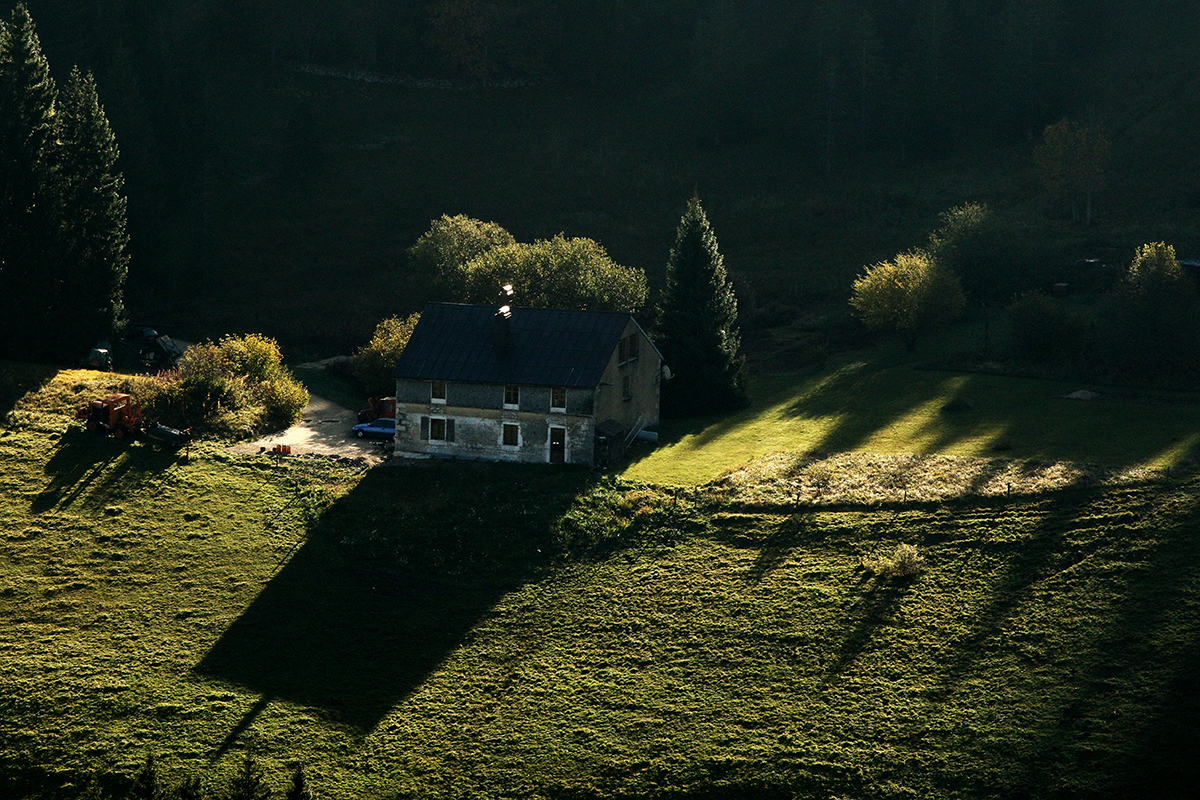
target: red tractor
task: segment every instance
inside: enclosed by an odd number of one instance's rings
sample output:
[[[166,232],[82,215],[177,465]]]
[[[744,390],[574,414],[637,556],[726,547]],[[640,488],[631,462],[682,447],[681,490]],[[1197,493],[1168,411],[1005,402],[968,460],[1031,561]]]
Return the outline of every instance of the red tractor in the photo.
[[[77,410],[76,418],[84,421],[87,431],[110,434],[119,439],[140,437],[145,431],[140,406],[129,394],[116,394],[105,398],[91,401]]]

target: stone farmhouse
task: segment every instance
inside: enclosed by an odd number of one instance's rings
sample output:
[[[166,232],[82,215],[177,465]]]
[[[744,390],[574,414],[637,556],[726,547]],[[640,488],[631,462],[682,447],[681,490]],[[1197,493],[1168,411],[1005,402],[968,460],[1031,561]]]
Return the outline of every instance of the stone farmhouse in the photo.
[[[396,450],[398,454],[497,461],[585,464],[605,466],[623,456],[625,445],[659,420],[659,392],[663,371],[662,356],[630,313],[435,303],[426,306],[393,372],[396,382]]]

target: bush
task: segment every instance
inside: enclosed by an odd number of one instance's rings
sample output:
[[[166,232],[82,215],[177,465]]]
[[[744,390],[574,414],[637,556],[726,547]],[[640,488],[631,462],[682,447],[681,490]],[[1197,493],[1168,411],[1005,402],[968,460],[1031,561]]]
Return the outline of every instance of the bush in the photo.
[[[249,436],[284,428],[295,422],[308,401],[308,391],[283,364],[278,345],[270,338],[255,334],[243,336],[227,336],[215,343],[208,341],[191,346],[180,360],[177,370],[135,380],[129,385],[149,417],[182,427],[190,427],[220,435]]]
[[[1159,242],[1144,245],[1139,248],[1122,281],[1108,296],[1099,337],[1102,354],[1113,371],[1120,377],[1166,385],[1176,385],[1184,378],[1195,379],[1200,373],[1200,300],[1193,283],[1179,265],[1172,246]]]
[[[1051,362],[1077,359],[1086,350],[1090,334],[1091,321],[1087,315],[1068,306],[1061,301],[1047,296],[1040,292],[1034,291],[1025,293],[1011,304],[1008,310],[1011,323],[1013,349],[1019,357],[1036,362]]]
[[[397,317],[389,317],[378,324],[369,343],[354,354],[352,361],[353,376],[361,383],[368,393],[391,395],[394,391],[393,371],[400,356],[408,342],[420,316],[416,312],[403,320]]]
[[[243,759],[242,763],[230,780],[224,796],[228,800],[268,800],[271,795],[271,790],[265,776],[264,772],[252,755],[246,754]]]
[[[866,570],[882,577],[906,577],[922,573],[926,567],[926,563],[914,545],[901,542],[894,550],[890,556],[877,554],[869,557],[864,557],[861,563]]]
[[[914,349],[917,338],[928,330],[960,315],[965,306],[965,297],[958,279],[953,273],[942,267],[923,250],[899,254],[892,260],[874,265],[854,282],[850,303],[868,328],[893,330],[899,334],[909,350]]]

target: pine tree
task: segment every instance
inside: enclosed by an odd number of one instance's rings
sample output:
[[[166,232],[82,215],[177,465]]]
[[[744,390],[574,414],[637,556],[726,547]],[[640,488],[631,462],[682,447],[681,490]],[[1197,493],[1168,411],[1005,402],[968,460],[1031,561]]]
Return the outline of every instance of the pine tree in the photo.
[[[309,786],[307,774],[302,766],[297,766],[292,776],[290,788],[285,796],[285,800],[313,800],[313,795]]]
[[[114,135],[98,99],[93,76],[74,69],[63,93],[57,91],[26,7],[17,5],[8,24],[0,24],[0,351],[22,358],[76,359],[97,337],[112,334],[123,321],[123,289],[128,267],[125,201],[122,176],[115,166],[118,154]]]
[[[271,791],[265,780],[263,772],[253,755],[247,754],[244,759],[242,764],[231,780],[225,796],[227,800],[268,800],[271,795]]]
[[[198,776],[192,775],[187,775],[175,786],[174,791],[173,800],[203,800],[203,796],[201,780]]]
[[[127,795],[127,800],[163,800],[165,792],[159,780],[156,763],[153,752],[147,753],[147,755],[142,768],[134,779],[134,783]]]
[[[28,11],[22,3],[13,9],[9,24],[0,23],[0,349],[21,354],[53,294],[43,277],[49,260],[45,244],[53,239],[54,219],[50,200],[54,183],[50,153],[56,134],[55,106],[56,89]]]
[[[115,167],[118,156],[117,143],[98,97],[93,76],[76,68],[72,70],[59,104],[59,145],[56,150],[62,232],[59,239],[62,291],[52,326],[66,351],[100,335],[111,335],[123,322],[123,289],[128,269],[126,221],[126,198],[122,195],[123,176]]]
[[[693,195],[680,222],[666,270],[667,284],[662,296],[658,313],[657,342],[674,377],[664,385],[662,398],[664,415],[681,416],[728,411],[746,402],[744,363],[737,324],[737,301],[713,232],[698,197]]]

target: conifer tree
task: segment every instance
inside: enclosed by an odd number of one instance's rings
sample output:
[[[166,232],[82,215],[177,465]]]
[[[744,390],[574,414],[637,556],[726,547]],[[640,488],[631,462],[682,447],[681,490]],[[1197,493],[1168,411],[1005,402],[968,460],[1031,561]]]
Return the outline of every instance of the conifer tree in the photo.
[[[674,377],[663,386],[662,401],[664,413],[670,416],[684,416],[727,411],[743,405],[746,401],[744,364],[737,322],[737,300],[714,234],[698,197],[693,195],[680,222],[666,270],[667,283],[660,301],[656,341]]]
[[[53,240],[54,217],[51,213],[53,179],[50,152],[55,140],[55,109],[56,89],[27,8],[22,4],[15,6],[8,24],[0,22],[0,349],[19,349],[24,332],[36,327],[37,319],[44,315],[51,295],[42,274],[49,261],[45,243]]]
[[[63,93],[57,91],[27,9],[18,4],[7,24],[0,23],[0,352],[22,358],[76,359],[96,338],[111,334],[123,321],[123,288],[128,266],[125,201],[122,176],[115,166],[118,150],[91,75],[74,69]]]
[[[60,331],[65,347],[102,335],[112,334],[123,322],[123,288],[128,268],[126,221],[126,198],[122,195],[123,175],[114,167],[118,157],[117,143],[99,101],[93,76],[76,68],[72,71],[59,103],[59,145],[56,149],[62,226],[60,263],[63,268],[61,301],[56,309],[53,330]]]
[[[164,789],[159,780],[156,762],[153,753],[148,752],[143,767],[135,777],[134,782],[127,796],[127,800],[163,800],[165,793]]]
[[[231,780],[225,795],[226,800],[268,800],[271,796],[271,791],[265,780],[263,771],[252,755],[246,754],[242,764]]]
[[[306,772],[302,766],[297,766],[292,776],[291,783],[284,800],[313,800],[313,794],[310,789]]]

